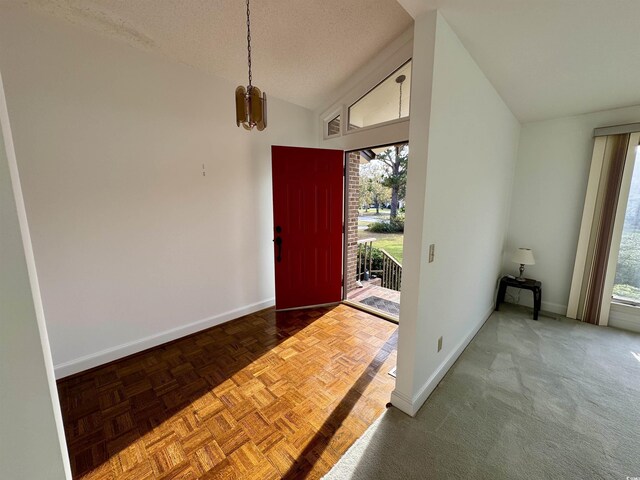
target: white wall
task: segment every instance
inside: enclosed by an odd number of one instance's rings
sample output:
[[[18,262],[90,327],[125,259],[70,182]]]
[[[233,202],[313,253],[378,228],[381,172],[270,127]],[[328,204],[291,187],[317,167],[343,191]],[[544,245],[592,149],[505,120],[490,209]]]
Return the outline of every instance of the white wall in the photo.
[[[593,148],[593,128],[640,121],[640,107],[631,107],[526,124],[522,127],[512,203],[503,268],[505,272],[515,273],[519,266],[510,262],[510,253],[518,247],[529,247],[534,250],[536,265],[526,267],[525,276],[543,281],[542,309],[561,314],[566,313],[589,171]],[[523,292],[519,303],[531,305],[532,301],[528,292]]]
[[[269,127],[263,132],[248,132],[235,126],[233,84],[56,20],[6,5],[0,12],[0,55],[17,153],[52,350],[57,376],[66,375],[273,304],[273,292],[270,144],[316,146],[315,116],[308,110],[269,97]]]
[[[0,330],[0,476],[7,479],[22,480],[71,478],[51,356],[38,288],[37,277],[20,184],[2,83],[0,79]]]
[[[412,150],[408,174],[405,249],[406,267],[403,272],[403,294],[400,318],[397,382],[391,401],[407,413],[414,414],[452,363],[493,310],[496,282],[500,272],[518,144],[520,125],[441,15],[431,11],[416,18],[410,142]],[[428,264],[428,246],[435,243],[435,261]],[[443,349],[437,353],[437,338],[443,336]]]

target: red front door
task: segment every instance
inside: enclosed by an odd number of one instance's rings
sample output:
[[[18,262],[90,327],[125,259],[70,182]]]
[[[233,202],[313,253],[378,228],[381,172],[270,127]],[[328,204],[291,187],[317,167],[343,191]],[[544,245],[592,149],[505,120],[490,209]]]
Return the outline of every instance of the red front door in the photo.
[[[333,150],[272,146],[272,159],[276,309],[286,309],[340,302],[342,298],[342,267],[343,177],[344,153],[339,150]]]

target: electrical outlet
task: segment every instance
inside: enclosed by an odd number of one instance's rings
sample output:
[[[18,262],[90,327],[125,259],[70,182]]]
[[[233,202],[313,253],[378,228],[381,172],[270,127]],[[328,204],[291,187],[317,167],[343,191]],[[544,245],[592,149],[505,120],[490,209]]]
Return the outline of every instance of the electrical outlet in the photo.
[[[443,336],[439,337],[437,344],[437,352],[440,352],[442,348],[443,342]]]
[[[434,261],[435,253],[435,244],[431,244],[430,246],[429,244],[429,257],[428,262],[431,263]]]

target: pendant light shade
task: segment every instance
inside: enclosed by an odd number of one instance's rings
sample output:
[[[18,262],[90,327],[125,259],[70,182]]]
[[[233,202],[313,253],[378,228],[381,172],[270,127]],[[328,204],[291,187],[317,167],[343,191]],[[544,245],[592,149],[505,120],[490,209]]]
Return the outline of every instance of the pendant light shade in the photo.
[[[237,126],[242,125],[245,129],[250,130],[255,127],[260,131],[264,130],[267,125],[267,102],[266,93],[261,93],[259,88],[252,86],[245,87],[243,86],[238,86],[235,93],[236,107],[236,118]]]
[[[264,130],[267,125],[267,102],[266,93],[261,92],[259,88],[252,85],[251,54],[250,10],[249,5],[249,0],[246,3],[247,7],[246,11],[247,15],[247,50],[249,82],[247,87],[242,86],[238,86],[235,91],[236,113],[236,121],[238,128],[241,124],[246,130],[250,130],[256,127],[260,131]]]

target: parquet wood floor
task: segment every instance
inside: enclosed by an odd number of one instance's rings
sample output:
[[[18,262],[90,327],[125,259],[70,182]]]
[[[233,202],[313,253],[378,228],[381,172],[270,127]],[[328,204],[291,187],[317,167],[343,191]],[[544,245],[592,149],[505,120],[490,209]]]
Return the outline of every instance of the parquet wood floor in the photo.
[[[395,381],[388,373],[396,363],[396,325],[343,305],[337,307],[277,313],[268,309],[185,338],[59,381],[58,386],[74,478],[87,480],[126,479],[289,479],[322,477],[384,409]]]

